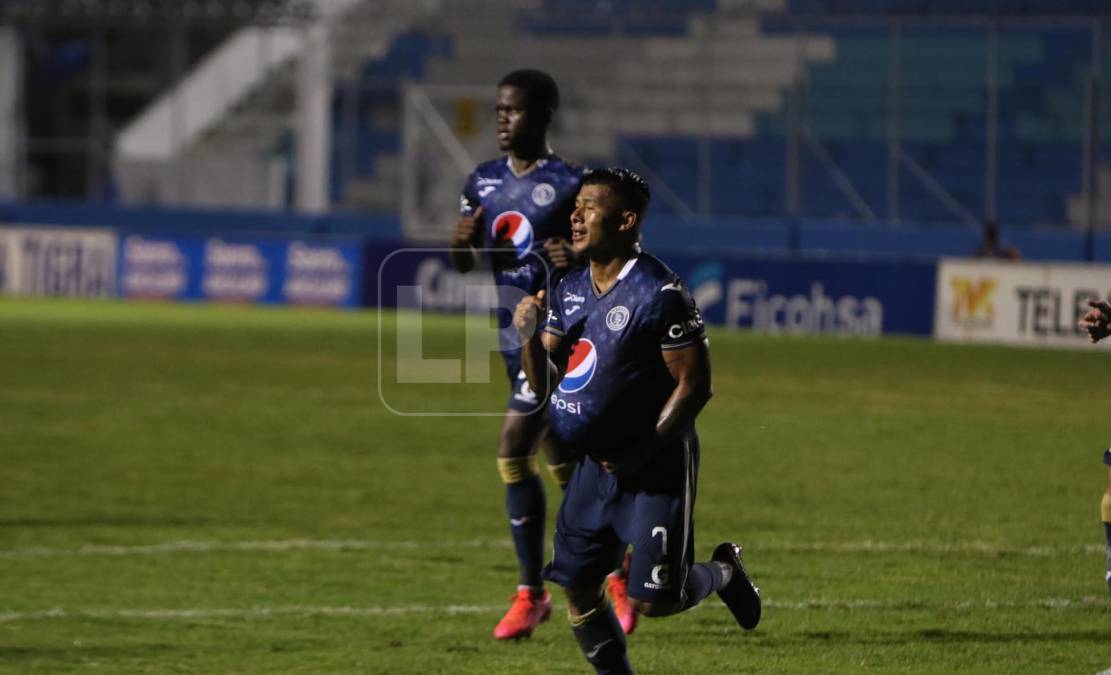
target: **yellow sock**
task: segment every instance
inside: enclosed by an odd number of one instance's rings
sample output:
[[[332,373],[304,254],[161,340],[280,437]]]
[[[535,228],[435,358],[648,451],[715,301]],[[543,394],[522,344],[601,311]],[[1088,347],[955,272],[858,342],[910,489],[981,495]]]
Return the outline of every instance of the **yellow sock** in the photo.
[[[605,611],[609,604],[608,599],[604,593],[597,606],[581,615],[575,615],[569,607],[568,610],[568,619],[572,626],[581,626],[598,614]]]
[[[539,470],[537,458],[533,455],[528,457],[497,458],[497,464],[499,473],[504,483],[511,484],[520,482],[530,477],[538,474]]]
[[[547,468],[550,474],[557,483],[560,488],[565,488],[573,473],[575,464],[569,462],[558,464],[547,464]]]

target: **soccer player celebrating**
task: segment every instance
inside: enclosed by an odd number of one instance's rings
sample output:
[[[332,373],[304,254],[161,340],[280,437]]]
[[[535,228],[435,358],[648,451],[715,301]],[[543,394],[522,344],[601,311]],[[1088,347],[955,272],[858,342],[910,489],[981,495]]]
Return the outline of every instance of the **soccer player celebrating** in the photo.
[[[1086,315],[1078,321],[1080,328],[1087,332],[1092,343],[1096,343],[1111,334],[1111,304],[1102,300],[1090,300],[1088,304],[1090,308]],[[1101,518],[1103,523],[1107,545],[1106,551],[1107,567],[1105,579],[1109,592],[1111,592],[1111,469],[1109,469],[1109,482],[1101,502]],[[1103,463],[1111,468],[1111,449],[1103,451]]]
[[[452,263],[459,272],[470,272],[478,264],[477,249],[487,250],[503,307],[514,308],[521,293],[532,294],[554,282],[549,276],[561,275],[575,261],[568,243],[570,214],[584,171],[554,154],[548,144],[548,129],[559,103],[559,89],[549,74],[536,70],[516,70],[498,82],[496,112],[499,147],[507,155],[478,165],[468,178],[461,197],[461,214],[452,237]],[[544,441],[548,431],[545,400],[532,392],[520,367],[520,345],[506,340],[503,332],[500,346],[511,388],[497,450],[498,469],[506,488],[506,506],[520,571],[519,584],[510,609],[493,631],[496,639],[519,639],[527,636],[550,615],[550,594],[544,590],[542,576],[546,498],[536,459],[538,446],[545,445],[550,473],[562,487],[569,479],[572,465],[555,454],[553,445]],[[624,579],[615,578],[610,592],[624,599]],[[501,309],[500,323],[508,328],[512,311]],[[629,606],[625,616],[634,616]]]
[[[694,420],[711,396],[709,349],[700,313],[682,281],[659,260],[639,249],[640,230],[649,198],[648,186],[640,176],[619,168],[588,173],[578,194],[571,220],[572,250],[590,261],[588,267],[569,271],[549,297],[543,291],[520,301],[513,320],[524,344],[523,366],[531,387],[539,395],[548,396],[552,436],[565,449],[578,457],[561,505],[555,529],[553,558],[544,575],[565,588],[573,631],[585,657],[599,673],[631,673],[623,632],[601,586],[629,545],[633,546],[627,591],[637,612],[649,617],[666,616],[692,608],[715,590],[744,629],[753,629],[760,619],[761,601],[742,564],[740,546],[726,541],[716,548],[710,561],[692,564],[694,548],[692,514],[700,458]]]

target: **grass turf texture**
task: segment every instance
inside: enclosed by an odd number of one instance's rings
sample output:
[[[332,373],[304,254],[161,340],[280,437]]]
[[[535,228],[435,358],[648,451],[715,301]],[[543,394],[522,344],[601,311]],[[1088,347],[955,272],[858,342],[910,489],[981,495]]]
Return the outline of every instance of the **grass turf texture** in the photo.
[[[493,453],[497,417],[398,417],[378,400],[377,314],[5,299],[0,306],[0,670],[6,672],[155,672],[588,673],[563,616],[564,603],[527,644],[497,644],[490,636],[516,578]],[[1111,666],[1098,504],[1106,479],[1098,454],[1108,442],[1105,353],[940,345],[905,338],[873,341],[774,337],[712,331],[716,396],[699,420],[703,451],[696,539],[702,559],[724,538],[738,538],[768,605],[758,630],[743,634],[715,597],[684,616],[643,621],[630,642],[631,659],[640,673],[839,672],[1094,672]],[[427,409],[459,403],[499,410],[506,396],[501,371],[486,385],[386,388],[397,404]],[[458,356],[459,317],[436,317],[422,326],[425,353]],[[383,353],[393,353],[396,317],[385,316]],[[551,513],[559,495],[548,481]],[[396,372],[386,357],[381,373]]]

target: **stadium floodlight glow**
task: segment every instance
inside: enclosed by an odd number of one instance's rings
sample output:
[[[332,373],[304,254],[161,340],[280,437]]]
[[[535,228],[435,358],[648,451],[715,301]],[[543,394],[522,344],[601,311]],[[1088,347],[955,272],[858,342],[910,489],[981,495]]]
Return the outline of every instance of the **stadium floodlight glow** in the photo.
[[[504,366],[498,352],[521,348],[520,337],[510,321],[519,301],[529,294],[516,286],[495,283],[490,275],[457,273],[449,264],[450,248],[405,248],[392,251],[377,266],[378,339],[378,396],[387,410],[401,416],[501,416],[505,414]],[[509,394],[532,405],[536,398],[524,377],[518,374]],[[493,255],[507,256],[506,248],[477,250],[480,259]],[[533,257],[546,269],[548,263],[534,252],[525,252],[518,259]],[[543,401],[534,403],[539,410]]]

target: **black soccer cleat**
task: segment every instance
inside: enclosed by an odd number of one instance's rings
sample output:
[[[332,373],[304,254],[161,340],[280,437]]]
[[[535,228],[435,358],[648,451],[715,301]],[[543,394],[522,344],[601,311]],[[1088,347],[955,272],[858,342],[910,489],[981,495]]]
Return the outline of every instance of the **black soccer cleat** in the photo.
[[[724,542],[714,549],[711,560],[732,566],[732,580],[718,592],[719,597],[730,610],[740,626],[746,630],[753,630],[759,622],[761,615],[761,601],[758,588],[753,585],[747,574],[742,562],[742,546],[731,542]]]
[[[1105,580],[1110,594],[1111,592],[1111,543],[1106,548],[1107,571],[1105,576]]]

